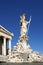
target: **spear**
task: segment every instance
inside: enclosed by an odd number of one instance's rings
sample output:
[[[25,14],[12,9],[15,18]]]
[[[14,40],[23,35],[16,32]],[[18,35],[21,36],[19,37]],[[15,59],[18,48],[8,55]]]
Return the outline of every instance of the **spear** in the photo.
[[[31,15],[29,20],[28,31],[29,29],[31,20],[32,16]],[[27,33],[28,33],[28,32],[27,31]]]

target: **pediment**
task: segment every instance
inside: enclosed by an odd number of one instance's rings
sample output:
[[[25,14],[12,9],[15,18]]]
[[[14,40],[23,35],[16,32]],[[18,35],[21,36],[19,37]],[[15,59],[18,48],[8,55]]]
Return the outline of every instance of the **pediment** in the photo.
[[[13,33],[10,32],[2,26],[0,24],[0,32],[4,33],[8,35],[13,36]]]

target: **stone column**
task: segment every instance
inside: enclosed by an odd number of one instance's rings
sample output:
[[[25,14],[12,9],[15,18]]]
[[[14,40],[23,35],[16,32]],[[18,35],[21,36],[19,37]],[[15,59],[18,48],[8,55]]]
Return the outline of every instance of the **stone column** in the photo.
[[[11,39],[9,39],[9,55],[11,55]]]
[[[6,55],[6,38],[4,36],[4,49],[3,52],[4,50],[4,55]]]

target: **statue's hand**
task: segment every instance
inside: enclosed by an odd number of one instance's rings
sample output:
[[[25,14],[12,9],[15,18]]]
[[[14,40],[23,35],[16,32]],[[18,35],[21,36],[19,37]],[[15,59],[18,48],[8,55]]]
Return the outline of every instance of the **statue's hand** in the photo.
[[[29,24],[31,21],[31,17],[33,16],[30,16]]]
[[[31,15],[29,21],[25,22],[28,24],[30,24],[31,20]]]
[[[29,21],[25,22],[28,24],[31,22]]]

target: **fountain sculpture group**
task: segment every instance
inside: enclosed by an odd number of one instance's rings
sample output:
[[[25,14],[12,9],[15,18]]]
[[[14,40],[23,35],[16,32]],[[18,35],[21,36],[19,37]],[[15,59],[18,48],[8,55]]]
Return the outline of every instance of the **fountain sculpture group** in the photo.
[[[28,62],[39,61],[43,61],[42,58],[43,60],[42,55],[39,54],[39,53],[32,50],[29,44],[27,44],[27,42],[29,39],[28,34],[27,36],[28,28],[29,26],[31,21],[31,16],[29,21],[27,21],[25,19],[25,15],[24,13],[21,17],[20,15],[21,20],[20,21],[20,34],[19,39],[16,45],[15,47],[14,45],[14,48],[12,52],[11,53],[11,57],[10,55],[8,61],[11,62]]]

